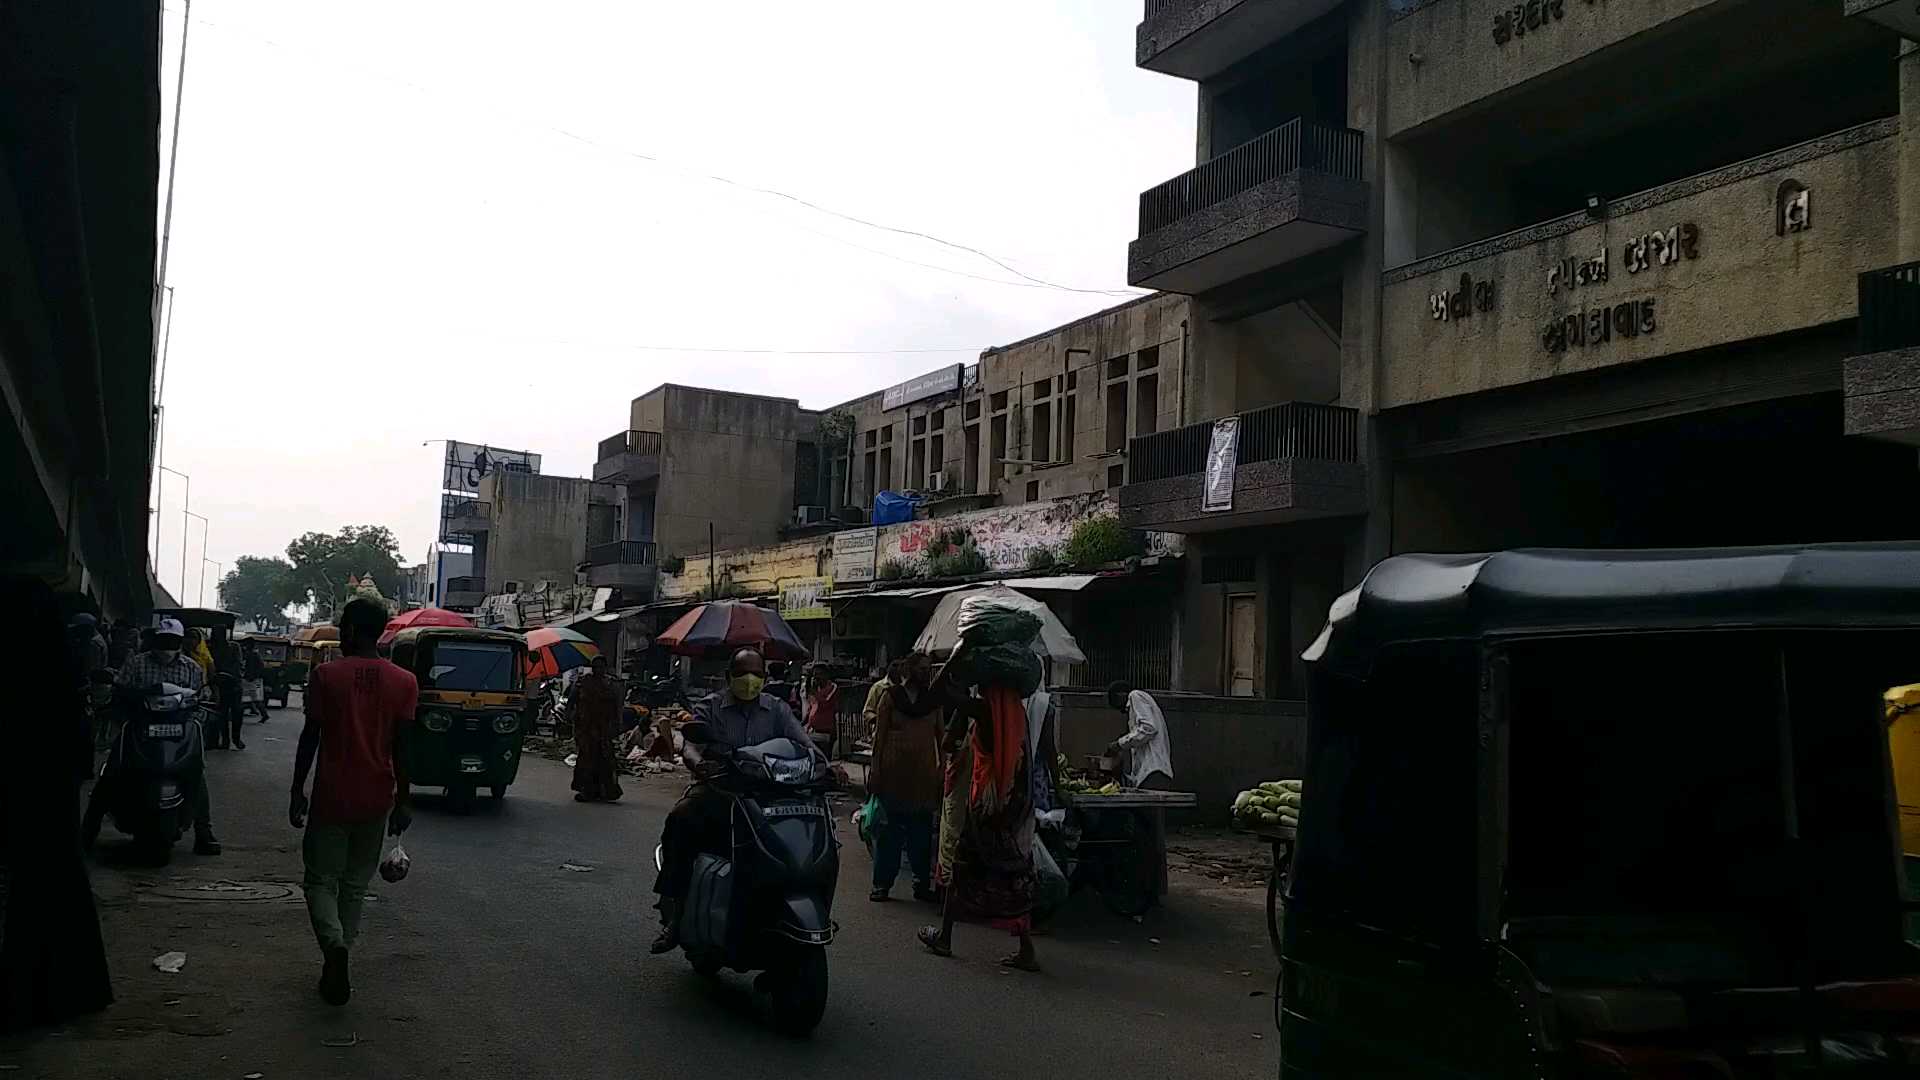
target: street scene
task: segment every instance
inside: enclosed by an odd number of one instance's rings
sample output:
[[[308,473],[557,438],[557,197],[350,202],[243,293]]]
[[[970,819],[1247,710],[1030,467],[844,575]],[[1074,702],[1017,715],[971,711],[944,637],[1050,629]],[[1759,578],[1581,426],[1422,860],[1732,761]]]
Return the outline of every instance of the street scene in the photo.
[[[15,507],[0,547],[0,646],[21,671],[0,810],[0,1073],[25,1077],[672,1076],[696,1069],[853,1076],[1645,1078],[1920,1077],[1920,26],[1912,0],[1527,0],[996,0],[951,10],[860,0],[822,6],[358,4],[318,9],[284,0],[23,1],[0,6],[0,449]]]

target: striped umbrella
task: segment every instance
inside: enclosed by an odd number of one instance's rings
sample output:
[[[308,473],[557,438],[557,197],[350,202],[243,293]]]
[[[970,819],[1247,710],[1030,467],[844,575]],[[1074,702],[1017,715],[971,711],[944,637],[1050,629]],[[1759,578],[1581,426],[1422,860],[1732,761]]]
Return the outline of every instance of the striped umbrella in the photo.
[[[677,620],[654,640],[681,655],[701,655],[752,646],[760,649],[767,659],[789,661],[809,659],[811,655],[788,624],[775,611],[739,601],[716,601],[700,605]]]
[[[589,637],[576,631],[564,628],[537,628],[526,633],[528,648],[528,679],[552,677],[571,669],[585,666],[601,652]]]

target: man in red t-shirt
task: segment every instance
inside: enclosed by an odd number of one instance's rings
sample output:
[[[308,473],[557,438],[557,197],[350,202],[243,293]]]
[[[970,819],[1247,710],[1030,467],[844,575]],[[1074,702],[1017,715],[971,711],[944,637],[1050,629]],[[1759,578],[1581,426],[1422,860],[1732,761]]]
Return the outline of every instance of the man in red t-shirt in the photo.
[[[357,935],[366,888],[379,862],[384,834],[400,835],[410,824],[409,788],[399,742],[415,711],[419,687],[413,674],[377,656],[377,642],[389,618],[383,605],[364,597],[348,602],[339,619],[342,658],[312,670],[304,694],[306,720],[298,746],[289,815],[292,826],[303,827],[304,890],[312,926],[325,960],[318,990],[329,1004],[343,1005],[352,995],[347,954]],[[305,791],[307,777],[317,758],[319,766],[310,801]]]

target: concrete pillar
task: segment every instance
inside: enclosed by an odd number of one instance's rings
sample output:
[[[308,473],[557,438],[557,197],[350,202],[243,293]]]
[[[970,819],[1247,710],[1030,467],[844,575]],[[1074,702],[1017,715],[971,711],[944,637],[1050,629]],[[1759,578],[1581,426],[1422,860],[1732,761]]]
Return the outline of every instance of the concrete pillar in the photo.
[[[1900,261],[1905,262],[1920,260],[1920,43],[1905,41],[1898,61],[1901,108],[1900,151],[1900,183],[1898,232]]]
[[[1367,465],[1369,511],[1350,562],[1358,562],[1360,572],[1389,553],[1391,533],[1391,461],[1378,412],[1382,365],[1389,360],[1381,354],[1383,327],[1381,275],[1389,260],[1388,251],[1409,245],[1407,222],[1387,212],[1388,200],[1399,181],[1383,133],[1386,127],[1388,94],[1386,37],[1388,17],[1384,5],[1354,4],[1349,33],[1349,124],[1364,133],[1365,166],[1370,183],[1369,230],[1354,258],[1348,261],[1344,282],[1340,403],[1365,413],[1362,453]],[[1345,576],[1350,583],[1358,579],[1350,566]]]

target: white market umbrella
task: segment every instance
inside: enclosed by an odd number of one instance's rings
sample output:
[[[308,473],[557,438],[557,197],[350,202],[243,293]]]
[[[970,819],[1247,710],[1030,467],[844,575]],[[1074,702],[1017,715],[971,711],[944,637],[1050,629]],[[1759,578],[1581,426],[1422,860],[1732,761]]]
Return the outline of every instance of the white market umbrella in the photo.
[[[970,597],[985,596],[1031,612],[1042,621],[1038,640],[1039,650],[1057,664],[1082,664],[1087,659],[1070,632],[1044,603],[1004,585],[992,585],[954,591],[944,595],[915,642],[914,649],[935,656],[945,656],[959,644],[958,620],[962,603]]]

